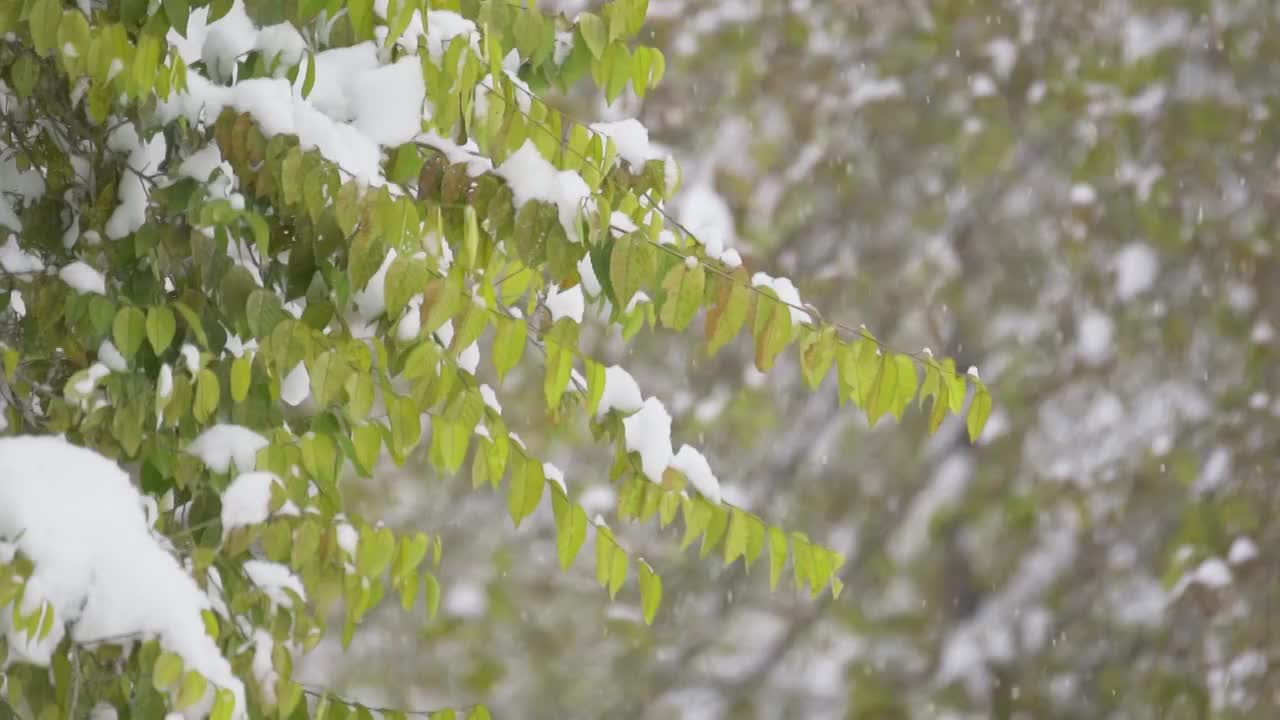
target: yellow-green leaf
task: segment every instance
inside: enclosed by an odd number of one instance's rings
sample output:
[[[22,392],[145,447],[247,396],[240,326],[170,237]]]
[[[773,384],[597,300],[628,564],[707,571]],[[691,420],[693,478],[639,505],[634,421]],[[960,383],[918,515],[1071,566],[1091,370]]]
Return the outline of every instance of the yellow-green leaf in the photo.
[[[161,653],[156,660],[152,670],[152,684],[157,690],[165,691],[172,687],[179,679],[183,670],[183,661],[178,655],[167,651]]]
[[[424,574],[424,578],[425,594],[424,595],[428,619],[433,619],[437,616],[441,595],[441,589],[437,578],[429,572]]]
[[[203,422],[215,413],[219,405],[221,388],[217,376],[210,370],[206,368],[201,370],[198,374],[193,405],[193,413],[198,421]]]
[[[662,586],[660,578],[645,561],[641,561],[636,564],[640,591],[643,616],[646,624],[652,624],[653,620],[660,605],[662,597]]]
[[[967,428],[971,442],[976,442],[986,424],[992,408],[992,399],[986,387],[979,384],[971,402],[966,421]]]
[[[919,381],[915,363],[910,356],[897,354],[892,358],[897,367],[897,376],[896,389],[891,409],[890,409],[895,418],[900,420],[905,409],[915,396]]]
[[[58,28],[62,17],[62,3],[58,0],[38,0],[31,8],[29,19],[31,37],[34,50],[40,56],[55,48]]]
[[[351,370],[344,357],[336,351],[328,351],[318,356],[311,362],[308,372],[312,394],[319,407],[326,407],[339,399]]]
[[[377,424],[370,423],[355,426],[352,430],[352,444],[354,451],[354,459],[359,470],[367,475],[371,474],[377,462],[381,448],[382,432]]]
[[[705,281],[705,271],[696,261],[692,263],[681,263],[672,267],[663,282],[663,288],[667,294],[659,315],[664,325],[680,332],[686,328],[701,305],[703,297]]]
[[[132,358],[139,349],[146,334],[146,317],[141,309],[130,306],[121,308],[116,314],[113,323],[113,339],[117,348],[125,358]]]
[[[746,319],[750,306],[750,292],[747,284],[749,280],[744,269],[739,268],[733,272],[732,279],[718,278],[716,300],[706,314],[705,325],[708,355],[713,355],[725,344],[738,334]]]
[[[215,693],[215,697],[212,709],[210,713],[210,720],[230,720],[235,709],[235,699],[234,695],[230,690],[223,688],[218,688]]]
[[[746,553],[748,533],[747,522],[748,515],[742,510],[735,507],[730,512],[726,537],[724,543],[724,560],[726,567],[739,557]]]
[[[163,0],[162,4],[167,18],[172,28],[181,36],[185,38],[189,19],[189,9],[188,0]]]
[[[762,290],[756,304],[756,317],[754,325],[755,349],[755,364],[762,373],[771,369],[777,356],[791,339],[792,330],[790,308],[779,300],[770,290]]]
[[[835,358],[837,345],[836,328],[828,327],[816,332],[807,331],[800,345],[801,364],[802,370],[806,383],[811,390],[816,390],[822,382],[829,370]]]
[[[779,580],[787,558],[788,550],[788,542],[786,534],[783,530],[777,527],[770,527],[768,531],[770,570],[770,590],[776,589]]]
[[[526,321],[521,318],[501,318],[498,322],[492,348],[493,360],[497,375],[500,383],[508,372],[518,364],[523,354],[525,346],[527,329]]]
[[[175,703],[175,709],[183,710],[192,706],[203,697],[207,688],[207,681],[203,676],[194,671],[187,671],[183,677],[182,686]]]
[[[252,373],[252,356],[247,354],[235,359],[232,363],[230,374],[230,389],[232,400],[237,403],[243,402],[247,396],[251,381]]]
[[[897,383],[898,367],[888,353],[881,353],[878,370],[869,390],[865,410],[869,422],[873,427],[880,417],[892,408],[897,391]]]
[[[604,392],[606,377],[606,371],[604,365],[588,358],[583,360],[587,386],[587,412],[590,417],[595,415]]]
[[[605,70],[604,75],[605,79],[604,86],[606,100],[610,105],[623,91],[631,75],[631,54],[625,43],[619,41],[615,41],[610,44],[605,53],[605,57],[601,61],[604,65]]]
[[[601,58],[605,50],[607,41],[607,31],[601,18],[593,13],[585,12],[578,15],[578,30],[592,56],[597,59]]]
[[[657,269],[657,260],[656,251],[643,233],[637,231],[625,235],[617,240],[610,255],[609,270],[610,279],[616,295],[616,303],[619,308],[626,308],[633,295],[644,286],[652,281]]]
[[[696,499],[686,496],[681,499],[685,528],[685,532],[682,538],[680,547],[682,551],[686,549],[699,537],[706,531],[712,518],[711,506],[706,502],[700,499]]]
[[[393,452],[402,458],[416,447],[421,438],[421,421],[419,411],[412,399],[408,397],[400,397],[392,395],[386,397],[386,401],[391,429],[391,443]]]
[[[551,495],[557,533],[556,537],[557,553],[561,567],[566,570],[572,563],[585,541],[587,521],[586,513],[581,506],[571,502],[559,489],[553,489]]]
[[[517,528],[523,519],[534,512],[541,498],[546,481],[542,465],[535,461],[524,462],[523,472],[513,473],[509,483],[507,500],[509,513]]]

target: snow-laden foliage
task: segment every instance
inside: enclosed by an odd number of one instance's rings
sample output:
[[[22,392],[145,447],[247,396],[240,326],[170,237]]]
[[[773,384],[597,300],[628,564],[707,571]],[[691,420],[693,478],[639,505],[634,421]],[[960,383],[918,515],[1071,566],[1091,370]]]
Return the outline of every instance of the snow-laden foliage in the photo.
[[[0,442],[0,606],[9,608],[3,629],[5,705],[34,716],[77,716],[92,708],[151,718],[170,711],[222,719],[370,711],[297,681],[292,668],[339,621],[344,645],[389,592],[434,616],[440,602],[441,537],[393,530],[359,516],[343,491],[353,476],[372,476],[384,455],[402,464],[418,453],[442,476],[468,468],[474,487],[505,488],[507,512],[517,527],[550,495],[559,564],[568,569],[591,536],[598,583],[613,597],[635,576],[643,620],[652,623],[664,596],[658,572],[581,504],[573,480],[524,445],[486,378],[540,367],[545,415],[567,432],[583,426],[615,449],[616,518],[684,522],[682,542],[750,566],[767,554],[771,587],[789,562],[796,587],[839,596],[841,554],[724,499],[712,464],[673,430],[669,410],[619,365],[606,366],[579,345],[584,325],[678,334],[701,316],[710,355],[745,334],[762,373],[793,345],[807,385],[816,390],[834,369],[839,400],[860,406],[871,423],[927,401],[930,428],[963,409],[971,438],[980,435],[992,401],[976,372],[957,373],[954,361],[892,351],[866,331],[824,322],[789,279],[748,272],[736,250],[693,236],[663,210],[681,175],[637,121],[581,124],[548,104],[548,93],[589,75],[610,103],[626,90],[642,97],[666,72],[662,53],[633,43],[649,7],[645,0],[617,0],[571,18],[499,0],[64,2],[23,0],[0,7],[0,221],[4,298],[3,427],[18,437]]]

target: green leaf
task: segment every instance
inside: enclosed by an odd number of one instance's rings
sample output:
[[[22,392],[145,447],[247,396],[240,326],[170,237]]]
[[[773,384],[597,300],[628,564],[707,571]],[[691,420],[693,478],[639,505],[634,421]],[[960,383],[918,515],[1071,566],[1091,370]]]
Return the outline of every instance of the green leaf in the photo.
[[[183,677],[182,686],[174,707],[178,710],[183,710],[192,706],[204,696],[207,688],[207,682],[205,678],[195,671],[187,671]]]
[[[349,0],[346,4],[349,19],[357,40],[367,40],[373,38],[373,0]]]
[[[370,423],[355,426],[352,430],[352,444],[354,452],[353,459],[358,467],[366,476],[371,475],[376,465],[381,449],[382,433],[378,425]]]
[[[777,527],[770,527],[768,531],[770,570],[770,590],[776,589],[782,570],[785,565],[788,553],[788,542],[786,534],[783,530]]]
[[[391,450],[400,457],[404,457],[417,446],[421,438],[421,429],[420,412],[411,398],[391,395],[385,397],[391,429]]]
[[[607,587],[609,583],[612,552],[617,545],[610,531],[606,527],[596,526],[595,557],[596,563],[596,582],[602,587]]]
[[[568,318],[561,318],[544,337],[545,341],[545,361],[544,394],[548,407],[554,410],[558,405],[560,399],[571,378],[578,329],[578,325]]]
[[[705,320],[705,327],[708,355],[713,355],[728,342],[736,336],[745,322],[750,306],[749,280],[744,269],[738,268],[733,274],[732,279],[717,278],[717,290],[715,302],[707,312]]]
[[[503,318],[498,319],[496,332],[492,348],[493,360],[499,383],[508,372],[519,364],[525,348],[527,329],[526,321],[521,318]]]
[[[873,427],[881,416],[893,407],[897,391],[897,383],[898,367],[888,353],[881,353],[879,360],[879,368],[868,392],[865,410],[869,422]]]
[[[64,61],[72,62],[66,52],[67,45],[75,50],[79,58],[78,62],[86,62],[91,49],[91,31],[84,13],[67,9],[63,14],[58,30],[57,47],[63,50],[61,54]],[[77,62],[77,67],[82,67]]]
[[[792,546],[793,572],[795,587],[799,589],[807,584],[812,584],[814,575],[812,544],[804,533],[792,532],[790,537]]]
[[[308,98],[314,87],[316,76],[315,66],[316,64],[314,53],[308,52],[306,59],[306,68],[304,76],[304,81],[301,90],[301,94],[304,99]]]
[[[235,709],[235,696],[230,690],[223,688],[218,688],[215,693],[213,706],[209,716],[211,720],[230,720]]]
[[[387,253],[386,248],[381,235],[375,233],[372,227],[362,224],[352,240],[349,251],[348,270],[352,289],[361,290],[366,287],[369,281],[381,266]]]
[[[230,389],[232,400],[237,404],[243,402],[247,396],[252,376],[252,357],[247,354],[233,360],[230,375]]]
[[[663,282],[663,288],[666,292],[666,297],[659,315],[664,325],[678,331],[684,331],[701,305],[705,287],[705,273],[702,267],[695,262],[691,264],[686,262],[677,264],[671,268]]]
[[[183,672],[183,661],[178,655],[165,651],[158,656],[152,670],[152,683],[154,688],[162,692],[167,690],[176,684]]]
[[[163,353],[169,346],[176,332],[176,321],[173,312],[164,306],[153,306],[148,309],[146,319],[146,335],[157,356]]]
[[[729,524],[729,512],[725,506],[708,504],[711,515],[699,551],[699,557],[706,557],[723,539]]]
[[[456,355],[467,348],[479,339],[487,325],[492,313],[485,307],[475,302],[468,302],[460,320],[455,321],[454,328],[454,334],[450,342],[449,348],[450,352]]]
[[[557,533],[556,537],[557,555],[562,569],[568,569],[577,555],[585,541],[586,535],[587,517],[583,508],[569,500],[557,487],[551,493]]]
[[[415,205],[406,197],[393,200],[385,200],[379,203],[377,220],[381,230],[383,239],[393,247],[403,251],[418,234],[419,218]]]
[[[744,523],[747,529],[747,536],[744,557],[748,571],[764,550],[765,542],[765,527],[762,521],[757,517],[748,513],[744,513]]]
[[[911,357],[901,354],[894,354],[893,361],[897,367],[897,377],[896,390],[891,409],[895,418],[900,420],[906,408],[915,396],[919,381],[915,363]]]
[[[328,351],[315,358],[309,365],[308,372],[312,394],[319,407],[326,407],[339,400],[351,370],[342,355],[335,351]]]
[[[356,571],[359,575],[371,578],[380,576],[386,570],[394,556],[396,547],[394,534],[389,528],[383,527],[376,530],[362,529],[357,547]]]
[[[880,358],[877,352],[877,346],[873,340],[861,337],[847,344],[842,344],[837,351],[837,368],[839,376],[841,402],[848,399],[865,408],[869,402],[872,386],[877,376],[880,364]]]
[[[432,424],[433,440],[438,439],[441,459],[444,465],[444,470],[450,474],[457,473],[465,459],[467,450],[474,426],[466,427],[459,423],[447,421],[442,418],[435,418]]]
[[[424,597],[427,610],[427,615],[428,619],[434,619],[438,612],[441,596],[441,589],[438,579],[430,572],[424,574],[424,582],[425,590]]]
[[[31,37],[33,46],[37,55],[43,55],[56,48],[56,44],[58,28],[62,18],[62,3],[58,0],[37,0],[31,8],[29,19]]]
[[[654,572],[647,562],[641,561],[637,565],[637,571],[640,590],[643,616],[646,624],[652,624],[653,620],[660,605],[662,597],[662,585],[660,577]]]
[[[113,341],[117,348],[125,358],[130,359],[137,353],[146,334],[146,316],[141,309],[130,306],[126,306],[118,311],[113,322]]]
[[[821,384],[835,359],[837,344],[836,327],[827,327],[817,332],[807,331],[800,345],[801,365],[805,381],[811,390],[816,390]]]
[[[478,218],[474,207],[469,204],[464,207],[464,248],[463,259],[468,267],[475,267],[479,260],[480,236]]]
[[[619,97],[625,88],[631,74],[631,53],[624,43],[616,41],[610,44],[602,61],[606,69],[604,88],[606,100],[610,105]]]
[[[155,35],[143,33],[137,43],[136,49],[131,63],[129,78],[131,82],[132,95],[142,99],[152,92],[154,85],[156,70],[162,53],[161,42],[160,38]]]
[[[625,581],[628,564],[628,557],[617,542],[613,534],[607,527],[597,526],[596,531],[596,577],[598,584],[608,589],[612,599]]]
[[[529,7],[518,13],[513,27],[516,43],[516,47],[520,55],[526,58],[532,58],[541,44],[543,36],[543,26],[544,22],[543,15],[535,8]]]
[[[945,419],[949,404],[948,391],[949,385],[943,381],[938,387],[932,403],[929,419],[929,431],[932,435],[940,426],[941,422]]]
[[[623,549],[614,543],[610,558],[608,588],[611,599],[615,598],[626,578],[629,564],[629,558]]]
[[[657,270],[657,262],[656,249],[652,247],[645,235],[637,231],[625,235],[617,240],[610,256],[609,276],[616,295],[616,304],[619,309],[625,309],[634,294],[651,281]]]
[[[189,15],[189,6],[187,0],[163,0],[163,6],[165,14],[169,21],[170,26],[181,36],[185,38],[188,25]]]
[[[756,302],[756,316],[754,325],[755,353],[754,357],[756,366],[762,373],[771,369],[778,353],[784,348],[791,338],[791,308],[781,302],[771,290],[764,289]]]
[[[335,218],[342,233],[348,236],[353,233],[360,219],[360,187],[354,180],[343,184],[339,190],[335,202]]]
[[[371,412],[375,396],[376,387],[372,378],[363,372],[355,372],[347,379],[346,388],[348,400],[346,409],[349,417],[354,420],[363,420]]]
[[[199,371],[197,378],[195,397],[193,404],[193,412],[198,422],[202,422],[211,417],[217,410],[220,399],[220,384],[216,375],[210,370],[206,368]]]
[[[250,293],[245,308],[247,322],[250,330],[256,337],[264,337],[269,335],[279,323],[289,317],[278,294],[272,291],[264,289],[257,289]]]
[[[977,390],[972,399],[966,420],[966,424],[971,442],[976,442],[986,424],[992,408],[992,399],[986,387],[978,383]]]
[[[712,508],[706,501],[685,496],[681,499],[685,530],[680,547],[682,552],[707,530],[712,518]]]
[[[923,408],[926,398],[938,398],[941,389],[940,378],[936,364],[930,360],[925,362],[925,378],[920,390],[918,398],[918,405]]]
[[[748,514],[736,507],[731,509],[726,537],[724,543],[724,562],[726,566],[731,565],[735,559],[746,554],[748,535]]]
[[[585,11],[577,17],[579,33],[593,57],[597,59],[601,58],[605,51],[608,40],[607,31],[603,22],[599,16]]]
[[[387,34],[383,45],[388,48],[392,47],[401,37],[411,21],[418,4],[410,0],[399,0],[399,2],[389,4],[386,17],[388,23]]]
[[[481,705],[476,705],[470,712],[467,717],[467,720],[491,720],[491,715],[485,706]]]
[[[606,371],[604,365],[588,358],[584,358],[584,372],[586,377],[587,391],[586,405],[588,416],[595,416],[604,392],[606,379]]]
[[[516,527],[536,509],[541,498],[546,481],[542,465],[535,461],[524,462],[523,472],[513,473],[509,483],[507,499],[509,513]]]
[[[942,381],[947,384],[948,406],[952,414],[959,414],[963,406],[967,390],[965,377],[955,372],[954,360],[948,358],[943,361]]]
[[[636,48],[632,55],[631,78],[632,87],[638,97],[643,98],[647,92],[653,61],[653,49],[641,46]]]

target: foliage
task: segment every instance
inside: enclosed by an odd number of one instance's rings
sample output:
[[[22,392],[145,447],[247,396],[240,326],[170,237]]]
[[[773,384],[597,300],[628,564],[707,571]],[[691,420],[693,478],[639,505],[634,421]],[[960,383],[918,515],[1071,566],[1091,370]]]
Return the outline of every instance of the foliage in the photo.
[[[683,521],[682,541],[750,567],[767,552],[771,588],[790,561],[795,587],[839,596],[841,553],[719,498],[717,482],[693,448],[672,453],[669,416],[660,402],[625,395],[630,376],[583,351],[584,306],[626,336],[684,330],[702,314],[708,355],[749,334],[756,368],[767,372],[794,345],[806,384],[816,390],[834,366],[838,399],[862,407],[870,424],[929,399],[929,428],[968,406],[968,433],[977,438],[991,410],[990,394],[974,372],[959,374],[953,360],[893,352],[867,332],[825,322],[781,279],[749,274],[738,257],[703,244],[662,211],[680,181],[674,163],[651,152],[639,126],[606,130],[581,124],[550,105],[547,98],[589,76],[610,103],[627,89],[641,97],[665,75],[663,53],[632,43],[646,15],[646,0],[616,0],[573,20],[502,1],[198,2],[119,2],[71,7],[58,0],[25,0],[0,7],[4,173],[0,223],[13,232],[3,254],[5,424],[11,433],[59,434],[127,465],[162,509],[154,528],[170,540],[202,588],[223,598],[224,614],[206,616],[206,628],[249,689],[247,709],[192,671],[162,637],[84,648],[61,645],[52,672],[19,663],[4,671],[7,705],[38,717],[60,717],[103,702],[132,717],[186,709],[216,717],[370,716],[370,708],[298,684],[291,668],[340,621],[342,643],[394,592],[405,610],[439,608],[440,535],[397,531],[358,516],[343,490],[353,476],[372,476],[385,455],[399,464],[422,456],[440,477],[468,469],[475,488],[504,489],[510,518],[517,527],[550,495],[559,564],[568,569],[593,535],[598,583],[613,598],[634,574],[645,623],[654,621],[665,591],[657,570],[584,509],[562,478],[514,433],[493,390],[483,382],[542,363],[544,411],[557,427],[583,426],[613,448],[618,520]],[[19,610],[31,568],[20,553],[5,567],[0,603],[14,608],[8,642],[48,633],[52,612]],[[268,513],[263,522],[226,527],[224,494],[251,470],[272,473]],[[254,467],[214,463],[198,447],[233,424],[258,434]],[[250,558],[286,565],[306,590],[284,605],[244,572]],[[261,629],[272,639],[267,653],[254,640]]]

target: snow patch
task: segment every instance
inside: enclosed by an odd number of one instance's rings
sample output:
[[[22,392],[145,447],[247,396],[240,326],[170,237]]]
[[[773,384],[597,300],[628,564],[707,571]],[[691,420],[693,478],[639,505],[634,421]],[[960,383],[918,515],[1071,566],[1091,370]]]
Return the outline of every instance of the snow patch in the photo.
[[[578,221],[579,213],[590,200],[590,189],[577,172],[558,170],[544,158],[532,141],[526,141],[519,150],[508,157],[494,172],[506,180],[513,193],[514,203],[517,209],[533,200],[548,202],[557,206],[562,227],[571,242],[582,242]]]
[[[672,418],[661,401],[654,397],[648,397],[637,412],[623,420],[626,450],[640,453],[643,473],[653,482],[661,484],[663,475],[673,456],[671,441],[671,424]]]
[[[696,449],[686,444],[681,447],[671,460],[670,466],[684,475],[698,492],[711,502],[717,504],[721,503],[721,490],[718,480],[712,471],[705,457]]]
[[[227,424],[218,424],[202,432],[186,449],[187,453],[196,456],[214,473],[224,474],[230,471],[233,462],[238,470],[245,472],[255,470],[257,452],[267,446],[268,442],[266,438],[251,430],[242,426]]]
[[[105,279],[104,275],[82,261],[78,260],[62,268],[59,272],[59,278],[69,286],[80,293],[93,293],[105,295]]]
[[[107,638],[157,638],[162,646],[180,656],[187,667],[235,695],[236,717],[244,717],[244,688],[211,638],[206,633],[200,611],[211,608],[209,599],[152,534],[143,507],[143,499],[122,469],[100,454],[53,437],[19,437],[0,439],[0,535],[35,564],[24,593],[24,609],[31,611],[47,602],[52,606],[56,622],[48,636],[39,641],[5,623],[3,630],[12,658],[47,666],[68,629],[73,642],[89,645]]]

